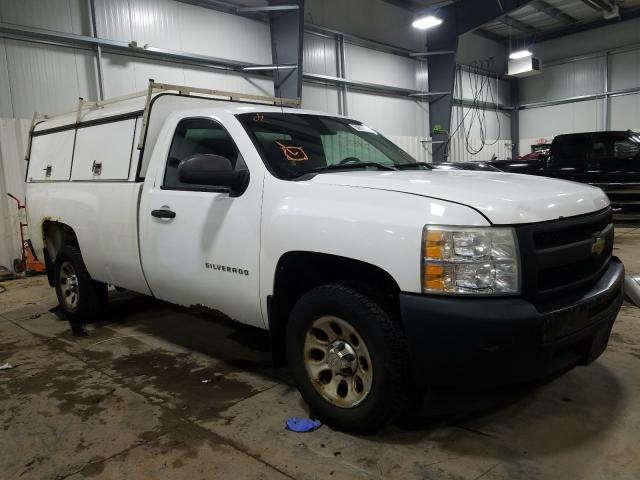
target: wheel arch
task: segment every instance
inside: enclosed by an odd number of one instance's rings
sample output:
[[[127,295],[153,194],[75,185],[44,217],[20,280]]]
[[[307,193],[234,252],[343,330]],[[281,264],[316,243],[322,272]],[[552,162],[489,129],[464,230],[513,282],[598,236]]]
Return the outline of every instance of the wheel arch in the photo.
[[[77,235],[72,227],[62,222],[51,220],[45,220],[42,225],[43,252],[48,280],[51,287],[54,287],[53,271],[54,261],[61,248],[66,245],[74,245],[79,246]]]
[[[385,270],[375,265],[359,260],[330,254],[306,251],[290,251],[280,257],[275,270],[273,292],[267,299],[269,334],[274,364],[277,368],[287,363],[285,340],[286,328],[290,313],[297,300],[304,294],[317,286],[338,282],[347,283],[375,298],[386,311],[393,317],[399,316],[398,296],[400,289],[395,279]]]

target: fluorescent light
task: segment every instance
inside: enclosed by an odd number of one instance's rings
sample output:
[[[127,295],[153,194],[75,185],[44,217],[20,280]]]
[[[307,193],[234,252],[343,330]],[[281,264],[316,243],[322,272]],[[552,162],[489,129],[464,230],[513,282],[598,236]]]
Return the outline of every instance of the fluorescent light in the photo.
[[[533,55],[531,51],[527,49],[516,51],[510,54],[509,58],[513,60],[520,59],[532,56]]]
[[[443,23],[443,20],[437,17],[432,15],[421,17],[415,20],[412,24],[413,27],[419,29],[424,30],[435,27]]]

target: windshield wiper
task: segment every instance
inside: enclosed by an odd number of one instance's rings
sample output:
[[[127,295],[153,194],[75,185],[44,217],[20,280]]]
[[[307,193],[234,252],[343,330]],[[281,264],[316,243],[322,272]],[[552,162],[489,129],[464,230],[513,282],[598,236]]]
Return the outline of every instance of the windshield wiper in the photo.
[[[341,165],[337,164],[333,165],[329,165],[308,170],[298,173],[300,174],[295,177],[299,177],[311,173],[319,173],[331,171],[345,170],[365,168],[370,167],[377,168],[381,170],[390,171],[394,171],[398,169],[394,166],[386,165],[375,162],[360,162],[358,163],[350,163]]]
[[[415,163],[400,164],[396,164],[395,166],[397,170],[406,170],[417,169],[421,167],[425,167],[429,170],[433,170],[434,168],[431,164],[424,162],[413,162]]]

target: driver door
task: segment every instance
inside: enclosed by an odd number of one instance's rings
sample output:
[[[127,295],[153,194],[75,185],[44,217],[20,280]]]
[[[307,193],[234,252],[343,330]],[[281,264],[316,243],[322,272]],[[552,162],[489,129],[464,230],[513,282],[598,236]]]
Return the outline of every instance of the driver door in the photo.
[[[168,153],[165,158],[154,158],[152,162],[161,162],[152,181],[147,181],[142,196],[140,211],[140,230],[142,264],[150,289],[157,298],[185,306],[205,306],[219,311],[235,320],[264,328],[259,301],[259,237],[262,181],[257,175],[251,177],[247,189],[239,196],[231,198],[225,188],[208,185],[196,185],[181,183],[177,174],[179,162],[194,155],[209,154],[219,155],[229,159],[234,169],[247,169],[243,156],[232,136],[222,123],[212,118],[183,118],[176,126]]]

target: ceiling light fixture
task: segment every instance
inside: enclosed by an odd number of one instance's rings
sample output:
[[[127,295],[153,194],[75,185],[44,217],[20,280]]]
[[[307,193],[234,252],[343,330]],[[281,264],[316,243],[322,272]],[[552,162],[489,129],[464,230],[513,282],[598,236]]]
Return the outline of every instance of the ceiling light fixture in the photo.
[[[433,15],[427,15],[416,19],[412,24],[413,28],[424,30],[432,28],[441,25],[443,22],[443,20]]]
[[[510,59],[515,60],[524,58],[532,56],[533,54],[530,50],[526,49],[522,49],[524,50],[520,50],[512,52],[509,56]]]

